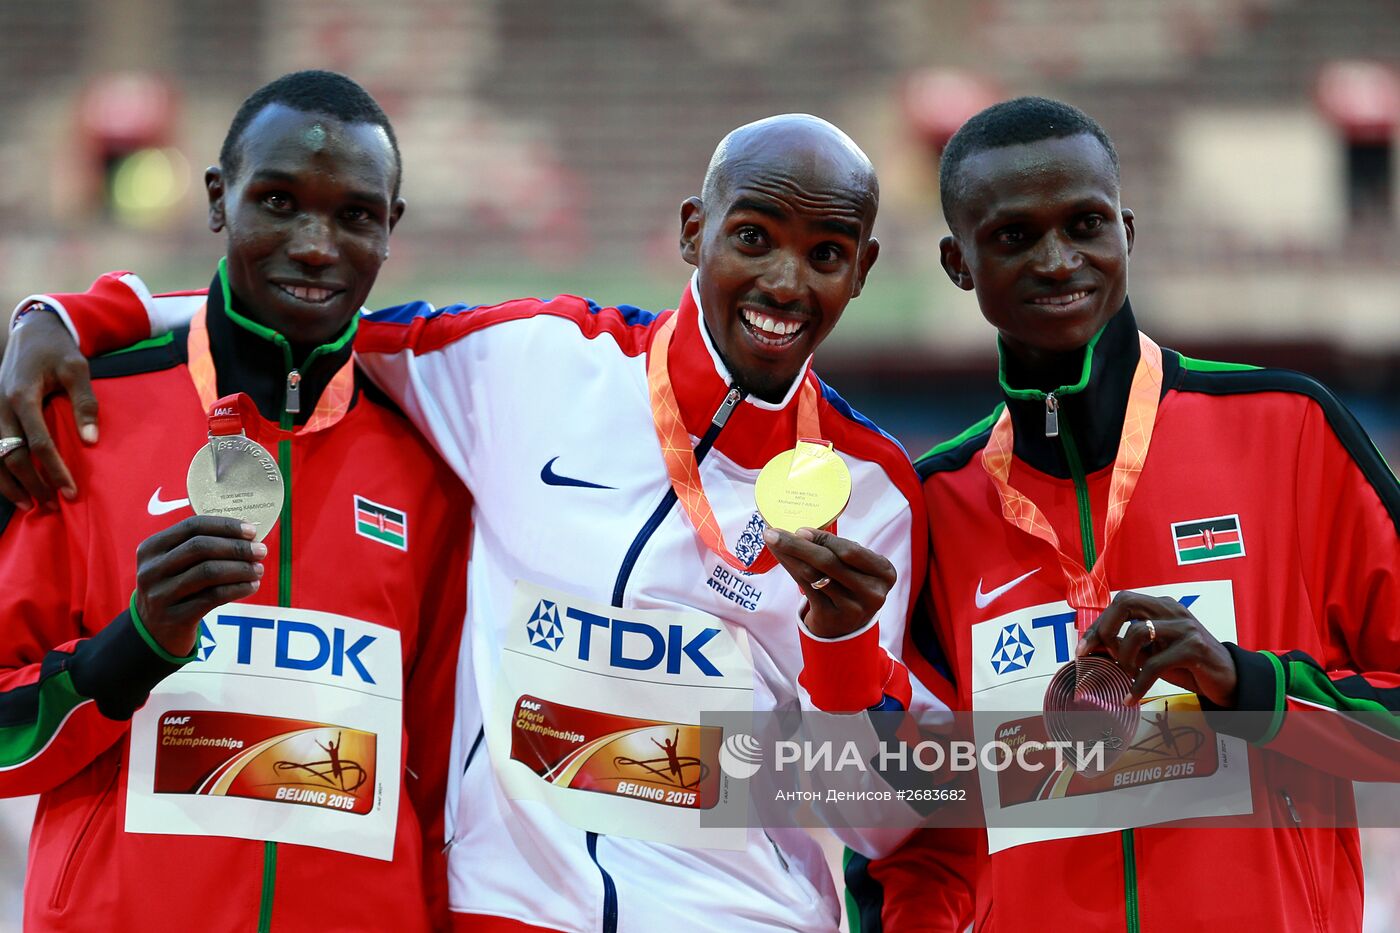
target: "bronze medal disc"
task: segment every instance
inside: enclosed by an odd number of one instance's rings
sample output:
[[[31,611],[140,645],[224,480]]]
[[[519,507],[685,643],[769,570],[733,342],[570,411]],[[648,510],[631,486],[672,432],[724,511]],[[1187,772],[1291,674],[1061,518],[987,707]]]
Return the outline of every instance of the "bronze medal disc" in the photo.
[[[195,454],[187,475],[187,489],[191,506],[196,514],[211,514],[239,519],[257,527],[255,541],[261,541],[271,531],[282,509],[285,493],[283,479],[275,459],[265,448],[241,434],[214,437]],[[214,452],[211,447],[218,445],[218,470],[216,475]]]
[[[1092,655],[1065,663],[1052,678],[1046,690],[1043,707],[1043,719],[1047,731],[1053,740],[1073,743],[1071,761],[1081,750],[1089,754],[1095,745],[1103,744],[1103,770],[1108,770],[1116,759],[1126,751],[1136,733],[1140,717],[1140,707],[1127,703],[1133,682],[1119,665],[1104,656]],[[1092,777],[1101,772],[1097,769],[1077,767],[1080,772]]]

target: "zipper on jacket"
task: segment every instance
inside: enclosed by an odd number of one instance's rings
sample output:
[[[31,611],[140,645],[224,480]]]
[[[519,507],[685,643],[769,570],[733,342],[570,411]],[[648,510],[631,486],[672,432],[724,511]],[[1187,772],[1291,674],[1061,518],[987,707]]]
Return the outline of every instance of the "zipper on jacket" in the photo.
[[[285,412],[291,414],[299,414],[301,410],[300,388],[301,376],[300,372],[294,368],[289,371],[287,375],[285,398]]]
[[[279,543],[278,606],[284,608],[291,607],[292,585],[291,563],[292,553],[292,451],[290,438],[278,441],[278,464],[286,492],[279,520]],[[263,868],[257,933],[270,933],[272,912],[276,886],[277,842],[264,841]],[[288,398],[279,422],[281,429],[289,431],[293,428],[293,413],[291,409],[293,384],[292,376],[297,370],[291,369],[288,376]]]
[[[1097,553],[1091,504],[1086,477],[1077,447],[1069,430],[1059,431],[1058,404],[1051,408],[1049,400],[1054,397],[1052,393],[1047,396],[1047,437],[1050,426],[1051,412],[1055,412],[1055,427],[1075,488],[1079,515],[1082,549],[1086,571],[1093,568]]]
[[[96,831],[94,826],[113,793],[119,778],[122,763],[119,759],[104,789],[90,809],[69,850],[50,900],[50,908],[61,911],[66,907],[77,872],[85,858]]]
[[[654,534],[677,500],[675,490],[671,486],[627,550],[615,582],[611,603],[615,607],[622,607],[631,573],[645,545]],[[599,833],[586,832],[587,851],[602,877],[604,892],[602,933],[616,933],[618,920],[618,902],[615,882],[600,862],[597,854]],[[712,417],[710,426],[695,448],[694,454],[697,465],[703,460],[744,395],[738,387],[731,387]]]
[[[464,780],[472,762],[484,738],[484,725],[478,733],[465,760],[461,773],[462,780]],[[452,830],[444,835],[448,836],[441,852],[447,853],[456,842],[455,809],[452,813],[454,817]]]
[[[1125,828],[1121,833],[1124,862],[1124,873],[1126,926],[1128,933],[1140,933],[1140,926],[1138,892],[1136,873],[1136,864],[1134,830]]]
[[[1297,842],[1301,865],[1300,869],[1307,882],[1309,901],[1309,907],[1315,929],[1322,932],[1325,928],[1320,915],[1320,895],[1316,878],[1314,876],[1312,861],[1303,830],[1302,821],[1289,792],[1285,789],[1280,789],[1280,793],[1287,809],[1292,825],[1292,834]]]
[[[632,570],[642,550],[677,500],[674,488],[670,488],[628,549],[615,582],[611,603],[615,607],[621,607]],[[744,397],[744,393],[737,388],[731,388],[712,417],[710,426],[695,449],[694,454],[698,465],[711,448],[736,407]]]
[[[1058,399],[1052,405],[1053,392],[1046,395],[1047,436],[1058,436],[1075,486],[1085,569],[1092,569],[1097,557],[1092,508],[1082,461],[1070,430],[1060,430]],[[1123,856],[1125,920],[1127,933],[1141,933],[1134,833],[1133,829],[1124,829],[1121,834]],[[1053,425],[1055,435],[1050,434]]]

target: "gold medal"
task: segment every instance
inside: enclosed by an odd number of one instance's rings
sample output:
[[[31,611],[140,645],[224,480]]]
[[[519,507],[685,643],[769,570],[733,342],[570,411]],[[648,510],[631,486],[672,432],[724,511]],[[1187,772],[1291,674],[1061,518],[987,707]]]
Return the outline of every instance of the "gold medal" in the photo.
[[[187,474],[187,490],[192,509],[197,514],[209,514],[236,518],[256,527],[255,540],[262,541],[273,527],[282,509],[285,494],[284,481],[275,458],[262,446],[241,433],[241,422],[231,398],[220,399],[211,412],[209,442],[194,455]]]
[[[852,485],[849,469],[830,443],[800,439],[794,449],[778,454],[760,472],[755,485],[755,497],[758,510],[767,526],[791,532],[803,527],[822,529],[832,524],[848,504]]]

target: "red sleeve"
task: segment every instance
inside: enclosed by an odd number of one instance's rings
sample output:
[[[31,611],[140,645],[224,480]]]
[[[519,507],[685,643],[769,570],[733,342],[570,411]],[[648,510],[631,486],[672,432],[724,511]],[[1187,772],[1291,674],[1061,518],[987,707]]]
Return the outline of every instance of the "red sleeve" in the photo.
[[[466,605],[466,569],[470,538],[468,519],[471,504],[465,490],[454,477],[441,480],[456,489],[457,495],[446,497],[447,515],[460,516],[462,520],[445,522],[445,536],[421,603],[417,644],[406,684],[404,715],[408,744],[406,788],[422,829],[424,886],[436,930],[450,928],[447,894],[447,864],[444,825],[457,666]]]
[[[91,357],[118,350],[151,337],[150,293],[138,277],[124,270],[103,274],[84,293],[56,293],[31,296],[26,302],[36,300],[48,304],[56,309],[74,335],[84,356]]]
[[[851,927],[866,933],[961,933],[972,924],[976,902],[975,880],[985,859],[985,831],[979,828],[927,828],[918,831],[891,855],[872,861],[848,850],[844,867]]]
[[[1394,476],[1353,416],[1328,395],[1321,404],[1308,404],[1300,430],[1296,479],[1297,541],[1310,604],[1301,608],[1299,623],[1316,627],[1325,650],[1317,659],[1301,650],[1251,651],[1227,644],[1237,666],[1239,710],[1272,712],[1245,738],[1335,774],[1357,780],[1400,781],[1400,594],[1400,492]]]
[[[83,499],[73,504],[62,500],[57,509],[11,513],[7,502],[0,516],[0,636],[0,797],[42,792],[65,782],[104,752],[126,732],[131,714],[144,703],[151,688],[183,662],[157,653],[154,643],[128,611],[117,610],[110,622],[85,625],[87,548]],[[61,411],[53,434],[65,458],[81,458],[82,452],[66,441],[76,433],[66,401],[55,401],[49,412]],[[120,598],[107,600],[119,607]]]

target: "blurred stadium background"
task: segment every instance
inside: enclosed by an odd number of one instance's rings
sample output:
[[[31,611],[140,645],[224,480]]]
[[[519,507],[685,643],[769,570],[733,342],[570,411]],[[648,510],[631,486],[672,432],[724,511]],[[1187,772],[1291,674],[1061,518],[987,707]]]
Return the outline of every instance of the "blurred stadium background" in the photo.
[[[1338,389],[1389,457],[1400,451],[1400,33],[1397,0],[382,0],[0,0],[0,297],[11,302],[36,289],[77,290],[108,268],[138,269],[156,290],[203,285],[222,244],[205,230],[201,179],[241,98],[264,81],[298,67],[331,67],[364,82],[394,120],[403,152],[408,209],[374,296],[383,305],[418,296],[440,303],[574,292],[605,302],[672,308],[689,272],[677,256],[678,204],[697,189],[713,144],[734,125],[780,111],[809,111],[836,121],[868,151],[882,173],[881,261],[820,360],[825,377],[916,454],[985,413],[995,401],[993,340],[971,296],[950,286],[938,266],[937,149],[965,117],[998,98],[1033,92],[1070,100],[1101,120],[1121,148],[1124,202],[1138,213],[1132,296],[1139,319],[1158,340],[1196,356],[1305,369]],[[1400,833],[1368,832],[1368,931],[1400,930]],[[0,844],[1,917],[16,917],[27,817],[9,803]]]

